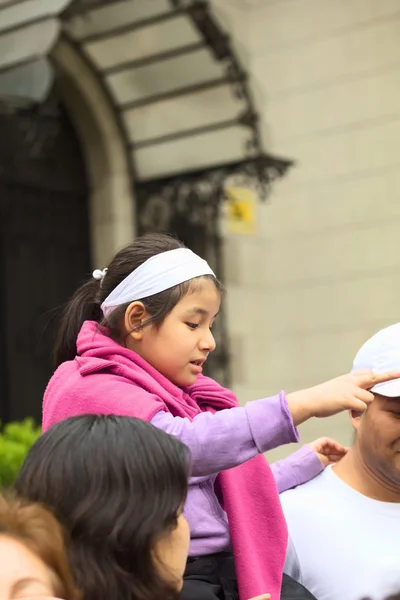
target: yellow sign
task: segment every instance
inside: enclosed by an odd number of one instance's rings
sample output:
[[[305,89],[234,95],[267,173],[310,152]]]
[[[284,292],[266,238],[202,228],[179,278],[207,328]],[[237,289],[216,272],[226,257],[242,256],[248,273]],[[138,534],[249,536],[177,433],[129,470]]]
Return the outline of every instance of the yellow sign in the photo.
[[[225,191],[227,206],[227,210],[226,217],[228,230],[231,232],[246,235],[254,235],[256,232],[256,196],[254,191],[248,188],[240,187],[226,187]]]

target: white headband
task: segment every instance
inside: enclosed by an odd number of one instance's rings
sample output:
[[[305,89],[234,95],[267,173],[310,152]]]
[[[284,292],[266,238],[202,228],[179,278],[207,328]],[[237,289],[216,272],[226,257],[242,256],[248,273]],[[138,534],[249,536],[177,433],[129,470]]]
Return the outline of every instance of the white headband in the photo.
[[[123,304],[149,297],[197,277],[214,274],[208,263],[190,250],[185,248],[180,248],[158,254],[146,261],[126,277],[109,295],[101,305],[102,312],[106,318],[114,309]],[[103,271],[103,277],[107,274]]]

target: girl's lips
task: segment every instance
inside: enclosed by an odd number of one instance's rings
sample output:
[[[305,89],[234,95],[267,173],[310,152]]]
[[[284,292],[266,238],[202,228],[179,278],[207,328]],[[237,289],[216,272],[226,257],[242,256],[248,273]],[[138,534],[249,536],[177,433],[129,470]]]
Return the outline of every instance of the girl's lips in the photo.
[[[201,358],[194,360],[190,361],[191,364],[193,364],[201,366],[205,363],[206,359],[207,358]]]

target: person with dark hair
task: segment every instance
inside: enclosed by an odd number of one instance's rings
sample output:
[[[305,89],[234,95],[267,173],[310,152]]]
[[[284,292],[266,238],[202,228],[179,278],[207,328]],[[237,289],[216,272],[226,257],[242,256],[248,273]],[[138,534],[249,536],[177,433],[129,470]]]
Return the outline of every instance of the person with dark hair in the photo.
[[[16,493],[33,502],[39,502],[49,507],[64,526],[70,537],[70,561],[74,576],[83,594],[83,600],[170,600],[178,598],[186,563],[190,537],[188,524],[182,513],[187,494],[190,459],[189,450],[178,440],[144,421],[127,417],[86,415],[71,418],[56,425],[40,437],[29,451],[15,484]]]
[[[6,600],[12,600],[18,598],[57,598],[61,600],[81,600],[81,595],[74,583],[71,574],[64,542],[64,534],[59,524],[55,518],[49,511],[39,504],[30,502],[14,496],[0,495],[0,597]]]
[[[371,390],[375,398],[366,411],[351,410],[350,417],[355,434],[353,444],[344,458],[310,482],[282,494],[281,499],[288,525],[290,537],[285,572],[306,586],[320,600],[356,600],[367,597],[377,600],[383,600],[400,589],[400,379],[375,385]],[[370,369],[379,372],[400,367],[400,322],[378,332],[363,344],[354,359],[353,370]]]
[[[318,474],[324,466],[309,446],[273,468],[276,479],[262,453],[282,444],[299,441],[296,426],[313,416],[326,417],[347,409],[364,410],[374,397],[366,390],[376,383],[400,376],[400,371],[376,375],[370,371],[346,375],[310,389],[259,400],[240,407],[235,395],[202,374],[202,367],[216,345],[211,330],[221,305],[222,286],[206,262],[170,236],[155,234],[139,238],[116,254],[106,269],[94,271],[93,278],[78,289],[66,308],[59,332],[55,355],[57,369],[46,389],[43,406],[43,430],[70,416],[87,413],[116,414],[138,417],[179,438],[189,447],[192,457],[192,475],[185,510],[191,529],[191,545],[182,599],[216,598],[226,583],[226,564],[237,574],[240,597],[245,600],[268,591],[274,600],[279,597],[287,543],[287,529],[278,497],[277,484],[280,492]],[[316,450],[327,456],[346,451],[331,441]],[[211,560],[214,582],[204,580]]]
[[[182,586],[190,539],[188,524],[183,514],[183,507],[187,496],[190,465],[190,452],[180,441],[148,423],[131,417],[85,415],[70,418],[54,426],[36,441],[27,456],[15,484],[16,492],[28,501],[47,505],[63,524],[69,535],[69,552],[73,573],[82,591],[83,600],[177,600]],[[251,600],[269,600],[270,595],[266,594]],[[296,596],[292,597],[313,600],[311,595]]]

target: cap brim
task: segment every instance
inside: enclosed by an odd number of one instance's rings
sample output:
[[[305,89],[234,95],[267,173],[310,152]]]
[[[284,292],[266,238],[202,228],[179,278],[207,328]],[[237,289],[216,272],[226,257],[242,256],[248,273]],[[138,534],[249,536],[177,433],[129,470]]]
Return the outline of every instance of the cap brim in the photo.
[[[390,381],[375,385],[370,391],[384,396],[393,398],[394,397],[400,397],[400,379],[395,379]]]

